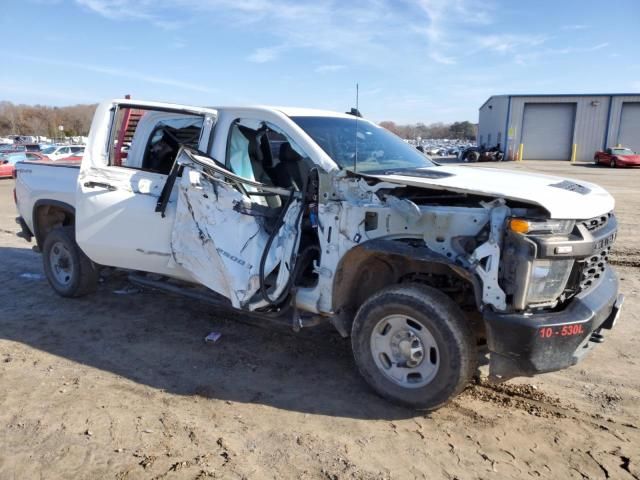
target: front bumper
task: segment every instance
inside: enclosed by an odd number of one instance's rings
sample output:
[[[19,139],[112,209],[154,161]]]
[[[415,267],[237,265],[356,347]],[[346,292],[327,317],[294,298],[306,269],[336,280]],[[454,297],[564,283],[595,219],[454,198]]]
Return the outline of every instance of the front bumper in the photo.
[[[517,376],[530,376],[541,373],[559,370],[576,364],[595,344],[603,341],[601,329],[612,329],[618,317],[624,298],[618,291],[618,279],[612,268],[608,266],[598,282],[588,290],[572,298],[567,307],[561,311],[530,314],[504,314],[486,311],[484,317],[490,354],[490,374],[492,378],[503,380]]]

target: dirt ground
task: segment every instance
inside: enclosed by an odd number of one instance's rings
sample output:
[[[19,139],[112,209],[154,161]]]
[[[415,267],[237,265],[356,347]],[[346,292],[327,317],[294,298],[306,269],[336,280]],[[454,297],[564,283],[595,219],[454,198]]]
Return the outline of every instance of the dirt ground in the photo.
[[[640,219],[640,170],[616,170],[555,162],[524,163],[499,165],[552,173],[601,183],[615,196],[621,227],[614,257],[626,302],[620,323],[582,363],[570,369],[529,379],[513,380],[496,388],[485,384],[470,386],[461,396],[442,409],[427,415],[394,406],[375,396],[357,375],[348,344],[330,329],[307,329],[300,333],[247,321],[238,315],[189,300],[130,288],[125,279],[117,276],[101,284],[97,294],[79,299],[57,298],[44,279],[40,256],[15,234],[12,180],[0,180],[0,463],[0,479],[78,478],[171,478],[434,479],[544,478],[555,479],[640,479],[640,244],[636,234]],[[213,330],[223,334],[216,344],[203,343],[203,337]]]

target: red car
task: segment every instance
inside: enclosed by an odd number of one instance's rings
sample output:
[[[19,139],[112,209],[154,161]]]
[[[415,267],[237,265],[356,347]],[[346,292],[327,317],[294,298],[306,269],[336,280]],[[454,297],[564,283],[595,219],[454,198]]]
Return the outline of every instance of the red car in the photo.
[[[14,177],[13,176],[15,169],[15,164],[20,161],[47,161],[48,159],[43,155],[36,152],[10,152],[8,153],[0,152],[0,178]]]
[[[627,148],[617,147],[615,148],[607,148],[606,151],[598,151],[594,156],[594,161],[598,164],[603,164],[612,167],[640,166],[640,155]]]

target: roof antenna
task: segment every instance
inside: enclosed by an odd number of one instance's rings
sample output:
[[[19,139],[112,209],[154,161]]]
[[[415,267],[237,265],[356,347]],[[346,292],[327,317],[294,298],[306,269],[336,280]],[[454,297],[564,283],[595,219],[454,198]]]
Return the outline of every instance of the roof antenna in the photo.
[[[354,173],[357,173],[358,147],[357,143],[358,141],[358,119],[360,115],[359,110],[359,85],[360,84],[356,83],[356,101],[355,136],[355,148],[354,169]]]

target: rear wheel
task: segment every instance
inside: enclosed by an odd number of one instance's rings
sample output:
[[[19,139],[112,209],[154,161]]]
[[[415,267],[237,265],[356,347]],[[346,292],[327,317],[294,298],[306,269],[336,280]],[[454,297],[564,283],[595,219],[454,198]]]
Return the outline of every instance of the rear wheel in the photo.
[[[475,372],[476,364],[476,352],[473,334],[460,309],[448,296],[432,288],[417,284],[404,284],[384,289],[367,300],[358,311],[352,329],[352,345],[356,363],[363,377],[378,394],[397,403],[420,409],[434,409],[440,407],[463,390]]]
[[[611,159],[610,163],[610,167],[612,168],[616,168],[617,167],[617,163],[615,159]]]
[[[80,249],[75,241],[73,226],[57,227],[48,233],[43,243],[43,263],[45,274],[50,285],[58,294],[64,297],[78,297],[92,292],[96,289],[99,275],[97,270],[91,261]]]

